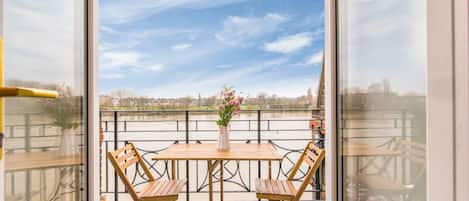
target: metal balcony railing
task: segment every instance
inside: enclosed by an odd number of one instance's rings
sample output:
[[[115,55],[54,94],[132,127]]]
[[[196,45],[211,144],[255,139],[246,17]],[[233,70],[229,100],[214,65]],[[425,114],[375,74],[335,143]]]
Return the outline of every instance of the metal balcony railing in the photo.
[[[158,178],[169,178],[170,174],[168,161],[151,161],[151,155],[156,154],[174,143],[215,143],[218,130],[215,121],[217,117],[216,112],[207,110],[203,111],[176,111],[101,111],[101,126],[105,134],[102,146],[103,152],[117,149],[131,142],[135,144],[154,175]],[[237,143],[272,143],[277,150],[283,155],[283,160],[277,164],[273,164],[273,176],[279,179],[286,178],[308,140],[322,145],[324,140],[318,131],[325,128],[310,129],[309,122],[314,119],[320,121],[322,126],[322,119],[318,118],[319,110],[244,110],[239,116],[230,123],[231,141]],[[219,168],[223,168],[227,174],[223,181],[230,187],[225,187],[225,193],[255,192],[254,179],[266,176],[267,164],[257,161],[240,162],[236,161],[227,161]],[[195,161],[179,161],[176,165],[177,178],[186,178],[188,182],[185,190],[187,201],[192,193],[207,192],[207,172],[206,164]],[[104,154],[102,161],[103,194],[113,194],[114,200],[119,201],[119,193],[126,193],[126,189],[120,182]],[[313,199],[320,199],[323,188],[321,175],[323,171],[322,167],[308,191],[312,193]],[[137,187],[147,181],[136,167],[128,170],[127,175]],[[299,181],[305,176],[306,168],[295,179]],[[221,178],[214,178],[216,184]]]

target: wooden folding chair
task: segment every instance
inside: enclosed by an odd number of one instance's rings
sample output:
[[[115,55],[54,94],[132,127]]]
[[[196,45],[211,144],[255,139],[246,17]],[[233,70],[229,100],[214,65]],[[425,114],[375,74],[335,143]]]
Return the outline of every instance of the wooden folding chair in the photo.
[[[108,157],[116,171],[118,175],[124,184],[128,189],[128,191],[134,201],[175,201],[178,199],[178,195],[186,183],[186,180],[155,180],[140,154],[136,151],[136,147],[131,143],[113,152],[108,152]],[[126,176],[125,169],[137,163],[138,163],[143,170],[146,176],[148,177],[149,183],[144,186],[143,190],[139,193],[136,192],[130,180]]]
[[[321,149],[311,142],[309,142],[290,173],[287,180],[272,180],[268,179],[256,180],[256,195],[258,199],[267,199],[270,201],[278,200],[293,201],[299,201],[307,186],[307,185],[311,184],[314,175],[321,163],[325,156],[325,153],[323,149]],[[305,177],[298,190],[293,184],[294,177],[300,168],[304,161],[309,167],[309,168]]]
[[[390,201],[394,200],[393,197],[399,197],[403,196],[404,200],[410,200],[410,196],[417,186],[418,182],[425,176],[426,170],[426,148],[424,144],[413,142],[406,140],[398,140],[393,151],[397,151],[401,154],[397,156],[408,162],[407,168],[412,167],[413,171],[412,177],[408,178],[408,181],[402,181],[391,179],[380,174],[374,174],[356,175],[350,178],[352,186],[348,190],[365,198],[370,197],[382,197]]]

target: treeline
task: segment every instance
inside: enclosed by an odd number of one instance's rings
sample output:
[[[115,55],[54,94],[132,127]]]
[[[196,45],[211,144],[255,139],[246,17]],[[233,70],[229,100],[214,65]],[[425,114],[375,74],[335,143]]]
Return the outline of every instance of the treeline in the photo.
[[[194,97],[187,96],[176,98],[152,98],[135,96],[131,93],[126,92],[124,93],[115,93],[111,95],[100,95],[100,104],[102,109],[127,110],[133,109],[146,110],[154,110],[183,109],[199,110],[216,109],[219,102],[217,96],[201,97],[202,96]],[[279,109],[292,108],[305,109],[314,108],[315,104],[315,98],[309,89],[307,95],[304,95],[296,97],[280,97],[274,94],[270,95],[266,93],[260,93],[254,97],[245,97],[245,102],[242,107],[244,109]]]

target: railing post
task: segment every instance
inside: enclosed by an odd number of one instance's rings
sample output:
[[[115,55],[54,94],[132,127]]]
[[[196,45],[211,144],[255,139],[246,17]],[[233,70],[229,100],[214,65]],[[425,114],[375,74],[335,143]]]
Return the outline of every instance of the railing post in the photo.
[[[401,130],[402,140],[408,140],[406,139],[407,135],[407,114],[405,109],[404,108],[401,112],[401,124],[402,122],[401,128],[402,126]],[[402,182],[406,182],[407,175],[407,171],[406,168],[407,164],[405,159],[401,159],[401,167],[403,171],[402,172],[402,176],[401,180]]]
[[[30,152],[31,150],[31,123],[30,114],[25,114],[25,150],[26,152]]]
[[[257,110],[257,143],[260,144],[261,142],[261,110]],[[261,176],[261,162],[259,159],[258,164],[258,177],[260,180]]]
[[[189,133],[190,129],[189,120],[189,112],[187,109],[185,112],[185,133],[186,131],[185,140],[186,144],[189,144]],[[190,200],[189,189],[189,160],[186,160],[186,181],[187,179],[186,186],[186,201],[188,201]]]
[[[114,111],[114,150],[117,150],[118,148],[118,112],[116,111]],[[114,200],[117,201],[119,200],[118,191],[118,182],[117,173],[118,172],[114,171]]]
[[[25,114],[25,150],[26,152],[30,152],[31,146],[31,123],[30,114]],[[31,201],[32,199],[31,172],[31,170],[27,170],[26,173],[26,179],[25,184],[26,196],[25,200],[27,201]]]
[[[322,185],[322,179],[324,164],[326,162],[322,161],[318,169],[315,174],[316,179],[315,180],[315,186],[316,190],[315,197],[316,200],[320,200],[321,199]],[[319,131],[317,137],[319,137],[319,139],[315,140],[320,148],[324,149],[324,142],[322,141],[323,139],[321,138],[322,124],[322,119],[320,122],[320,126],[318,127]]]
[[[406,129],[407,125],[406,126],[407,117],[406,110],[402,110],[401,113],[401,121],[402,125],[401,126],[401,130],[402,138],[405,139],[406,137],[406,131],[407,127]]]

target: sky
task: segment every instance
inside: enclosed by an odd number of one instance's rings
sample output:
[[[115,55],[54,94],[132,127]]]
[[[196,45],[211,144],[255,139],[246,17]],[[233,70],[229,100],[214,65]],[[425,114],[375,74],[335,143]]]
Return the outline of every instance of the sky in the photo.
[[[305,95],[308,89],[317,90],[324,42],[324,6],[322,0],[227,0],[221,1],[203,0],[100,0],[100,94],[106,94],[115,90],[126,89],[132,91],[141,96],[160,98],[191,96],[209,96],[216,95],[224,84],[233,86],[246,96],[255,96],[261,92],[287,97],[294,97]]]

